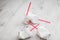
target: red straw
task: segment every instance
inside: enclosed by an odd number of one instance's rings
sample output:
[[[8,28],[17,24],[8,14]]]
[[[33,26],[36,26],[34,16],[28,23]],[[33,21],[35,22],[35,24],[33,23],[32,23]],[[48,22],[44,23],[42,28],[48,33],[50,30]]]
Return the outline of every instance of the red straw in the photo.
[[[31,1],[28,6],[27,13],[26,11],[26,16],[27,16],[31,6]]]

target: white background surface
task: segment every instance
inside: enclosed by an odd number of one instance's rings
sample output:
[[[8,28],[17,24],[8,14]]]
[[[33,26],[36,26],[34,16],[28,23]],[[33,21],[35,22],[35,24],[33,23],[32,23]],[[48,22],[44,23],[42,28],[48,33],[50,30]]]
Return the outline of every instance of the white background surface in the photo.
[[[2,8],[2,11],[0,13],[0,40],[17,40],[17,35],[19,30],[19,26],[20,22],[24,19],[25,15],[24,17],[27,7],[28,7],[29,0],[9,0],[3,1],[5,0],[0,0],[0,8]],[[32,0],[32,5],[30,11],[31,12],[37,15],[42,19],[43,19],[47,20],[51,22],[51,24],[43,23],[41,24],[46,26],[45,27],[51,32],[51,35],[50,40],[60,40],[60,8],[58,3],[57,0]],[[5,6],[1,7],[4,3]],[[5,5],[5,3],[6,3],[6,4]]]

